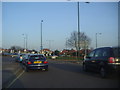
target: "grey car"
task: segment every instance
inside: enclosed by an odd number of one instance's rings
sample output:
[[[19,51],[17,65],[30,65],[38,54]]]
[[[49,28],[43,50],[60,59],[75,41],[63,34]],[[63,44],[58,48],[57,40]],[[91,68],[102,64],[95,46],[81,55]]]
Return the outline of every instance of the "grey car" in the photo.
[[[30,54],[26,55],[22,62],[23,66],[26,72],[27,70],[27,73],[30,69],[34,70],[32,69],[37,69],[46,70],[47,72],[48,68],[48,61],[47,61],[45,56],[41,54]]]

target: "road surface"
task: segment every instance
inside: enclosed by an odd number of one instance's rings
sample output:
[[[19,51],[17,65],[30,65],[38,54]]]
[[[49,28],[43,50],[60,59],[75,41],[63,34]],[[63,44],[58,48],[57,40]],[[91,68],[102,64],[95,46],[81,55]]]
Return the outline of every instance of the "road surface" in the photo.
[[[82,69],[82,68],[81,64],[74,63],[70,63],[58,61],[49,60],[49,69],[48,71],[32,70],[28,71],[30,72],[25,72],[24,70],[20,70],[22,71],[11,81],[7,87],[8,88],[119,88],[119,79],[117,75],[112,75],[105,79],[102,79],[98,73],[92,72],[84,72]]]

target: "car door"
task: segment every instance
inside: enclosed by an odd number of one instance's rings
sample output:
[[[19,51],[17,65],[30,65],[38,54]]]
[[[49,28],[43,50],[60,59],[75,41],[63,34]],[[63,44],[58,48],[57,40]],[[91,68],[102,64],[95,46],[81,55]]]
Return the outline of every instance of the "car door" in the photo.
[[[87,68],[87,69],[92,70],[93,69],[92,62],[94,58],[95,50],[93,51],[86,57],[85,64]]]
[[[99,71],[100,65],[100,64],[103,60],[103,49],[97,49],[95,53],[94,57],[92,61],[92,66],[94,71]]]

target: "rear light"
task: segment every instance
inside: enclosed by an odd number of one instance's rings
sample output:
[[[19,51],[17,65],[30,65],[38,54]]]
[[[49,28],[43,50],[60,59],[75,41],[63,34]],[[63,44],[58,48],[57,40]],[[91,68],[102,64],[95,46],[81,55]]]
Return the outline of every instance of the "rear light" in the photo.
[[[27,63],[28,64],[32,64],[29,60]]]
[[[115,58],[114,57],[110,57],[109,59],[109,63],[115,63]]]
[[[49,62],[45,61],[42,63],[46,64]]]

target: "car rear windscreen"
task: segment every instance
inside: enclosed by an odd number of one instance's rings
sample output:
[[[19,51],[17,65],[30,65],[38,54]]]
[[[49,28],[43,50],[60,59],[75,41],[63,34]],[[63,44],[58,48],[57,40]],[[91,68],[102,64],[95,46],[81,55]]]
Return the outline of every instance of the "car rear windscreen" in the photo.
[[[29,59],[32,60],[45,60],[45,57],[42,55],[32,55],[32,57],[31,55]]]

